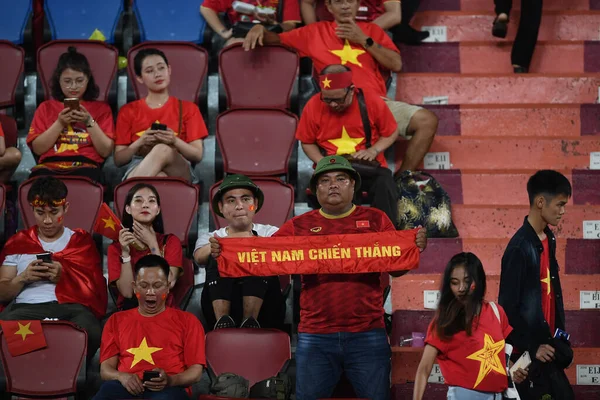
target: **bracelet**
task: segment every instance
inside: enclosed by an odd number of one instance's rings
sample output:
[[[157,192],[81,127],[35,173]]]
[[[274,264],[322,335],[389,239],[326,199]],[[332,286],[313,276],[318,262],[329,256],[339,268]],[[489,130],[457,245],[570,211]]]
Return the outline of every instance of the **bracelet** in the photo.
[[[121,263],[123,264],[131,262],[131,256],[123,257],[121,255],[120,259],[121,257]]]

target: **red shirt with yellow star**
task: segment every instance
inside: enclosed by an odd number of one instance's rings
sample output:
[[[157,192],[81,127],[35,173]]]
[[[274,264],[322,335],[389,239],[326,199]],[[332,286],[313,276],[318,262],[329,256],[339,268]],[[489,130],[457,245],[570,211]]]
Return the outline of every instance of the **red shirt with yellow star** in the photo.
[[[129,145],[141,137],[144,132],[149,129],[154,122],[163,124],[174,131],[176,136],[188,143],[207,137],[208,133],[198,106],[191,102],[186,101],[182,101],[182,132],[177,132],[179,125],[179,103],[177,98],[171,96],[165,104],[159,108],[153,109],[148,106],[144,98],[124,105],[120,110],[117,119],[115,145]]]
[[[296,50],[301,57],[310,57],[316,70],[320,71],[327,66],[333,64],[344,64],[352,70],[354,83],[358,87],[384,97],[387,93],[385,82],[379,69],[381,65],[360,45],[351,43],[336,36],[335,29],[337,25],[335,22],[322,21],[317,23],[310,24],[304,27],[281,33],[279,37],[282,44]],[[357,22],[357,24],[367,36],[372,38],[375,43],[399,53],[398,49],[383,29],[373,23]]]
[[[550,273],[550,259],[548,239],[547,237],[542,243],[543,250],[540,256],[540,270],[541,292],[542,297],[541,301],[544,317],[550,328],[552,335],[555,330],[555,302]]]
[[[81,122],[70,125],[63,129],[54,146],[40,156],[39,162],[42,163],[49,157],[67,157],[82,156],[95,162],[100,164],[105,160],[95,149],[85,123]],[[57,119],[60,112],[65,108],[62,102],[53,99],[45,101],[36,109],[33,120],[26,139],[28,146],[32,147],[32,142],[51,127]],[[85,101],[81,100],[81,103],[87,110],[96,123],[108,137],[112,139],[114,130],[112,111],[107,103],[96,101]]]
[[[137,308],[116,313],[111,316],[104,327],[101,340],[100,359],[101,363],[114,356],[118,356],[117,371],[136,374],[142,379],[144,370],[151,370],[155,368],[161,368],[169,375],[179,374],[194,364],[206,365],[204,340],[205,334],[202,326],[198,319],[191,313],[167,307],[164,311],[154,317],[146,317],[141,315]]]
[[[458,386],[468,389],[486,392],[499,393],[505,390],[508,385],[506,370],[505,339],[512,330],[502,306],[497,305],[500,316],[499,322],[490,304],[484,301],[479,317],[474,318],[473,323],[472,335],[468,337],[465,331],[458,332],[448,341],[441,340],[436,333],[432,322],[429,326],[425,342],[438,350],[437,360],[446,384],[452,386]]]
[[[347,109],[340,113],[333,111],[327,104],[323,102],[318,94],[312,97],[307,103],[303,111],[296,133],[296,138],[305,144],[316,144],[325,150],[327,155],[334,155],[351,154],[357,151],[366,149],[365,133],[356,94],[354,93],[352,103]],[[364,93],[372,133],[371,145],[375,144],[381,137],[389,137],[396,131],[397,125],[393,115],[381,97],[369,92]],[[388,166],[383,152],[382,151],[376,157],[383,167]]]

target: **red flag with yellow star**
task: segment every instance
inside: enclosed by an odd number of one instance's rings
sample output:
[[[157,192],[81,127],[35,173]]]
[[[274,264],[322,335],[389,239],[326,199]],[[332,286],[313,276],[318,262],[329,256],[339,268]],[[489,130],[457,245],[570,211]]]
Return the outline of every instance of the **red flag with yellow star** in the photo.
[[[27,320],[25,321],[0,321],[0,325],[2,328],[9,352],[14,357],[21,355],[40,349],[45,348],[47,344],[43,333],[41,321],[37,320]]]
[[[119,241],[119,232],[121,229],[121,222],[106,203],[103,203],[98,214],[93,230],[97,233],[110,239],[114,241]]]

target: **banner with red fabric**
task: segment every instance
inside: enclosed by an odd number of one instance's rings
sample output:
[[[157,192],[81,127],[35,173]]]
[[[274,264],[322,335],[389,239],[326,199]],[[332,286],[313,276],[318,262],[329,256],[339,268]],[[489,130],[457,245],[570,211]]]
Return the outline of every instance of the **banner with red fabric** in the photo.
[[[225,238],[220,240],[221,254],[217,259],[220,277],[267,276],[294,274],[350,274],[407,270],[415,269],[419,266],[420,252],[415,243],[417,229],[376,233],[339,235],[280,237]]]
[[[47,344],[43,333],[41,321],[37,320],[28,320],[26,321],[0,321],[0,325],[2,329],[10,354],[14,357],[21,355],[40,349],[45,348]]]
[[[93,228],[94,232],[95,232],[114,241],[119,241],[119,233],[121,229],[121,223],[118,218],[106,203],[102,203],[102,205],[99,211]]]

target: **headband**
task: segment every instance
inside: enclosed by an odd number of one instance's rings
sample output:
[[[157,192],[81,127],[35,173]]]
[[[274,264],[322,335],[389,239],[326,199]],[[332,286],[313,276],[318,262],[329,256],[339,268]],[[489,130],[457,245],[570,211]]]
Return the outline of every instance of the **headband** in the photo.
[[[347,72],[329,74],[319,75],[319,84],[321,89],[333,90],[338,89],[344,89],[349,87],[353,84],[352,79],[352,71],[345,71]]]

